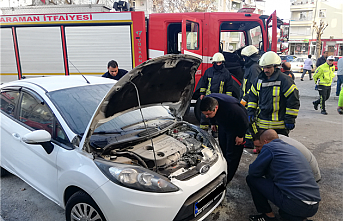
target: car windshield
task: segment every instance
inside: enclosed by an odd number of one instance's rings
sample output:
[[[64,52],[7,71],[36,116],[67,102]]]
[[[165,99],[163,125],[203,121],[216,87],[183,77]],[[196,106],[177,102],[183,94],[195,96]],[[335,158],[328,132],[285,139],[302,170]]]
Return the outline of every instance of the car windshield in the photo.
[[[97,85],[89,85],[80,87],[70,88],[47,93],[51,100],[57,108],[72,131],[77,134],[81,134],[84,133],[96,109],[101,101],[113,85],[114,84],[101,84]],[[121,115],[102,125],[95,130],[95,132],[120,132],[127,126],[136,124],[142,122],[141,114],[139,110],[135,110]],[[143,108],[142,112],[145,119],[169,118],[173,118],[166,108],[159,106],[153,106],[151,107]]]

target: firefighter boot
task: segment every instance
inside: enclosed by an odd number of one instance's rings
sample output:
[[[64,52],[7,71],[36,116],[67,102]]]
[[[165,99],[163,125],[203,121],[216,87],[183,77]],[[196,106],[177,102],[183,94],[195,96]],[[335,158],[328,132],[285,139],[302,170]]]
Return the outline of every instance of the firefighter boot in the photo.
[[[326,115],[327,115],[327,114],[326,110],[322,110],[321,113],[321,114]]]
[[[318,106],[320,104],[316,102],[318,101],[313,101],[314,109],[317,110],[318,110]]]

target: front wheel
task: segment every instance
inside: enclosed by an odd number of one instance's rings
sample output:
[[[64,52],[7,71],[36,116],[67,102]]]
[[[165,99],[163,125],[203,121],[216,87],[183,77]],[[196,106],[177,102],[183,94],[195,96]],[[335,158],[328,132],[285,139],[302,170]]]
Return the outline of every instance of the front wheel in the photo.
[[[66,211],[65,213],[66,217],[66,221],[80,221],[78,220],[87,221],[106,221],[106,220],[100,209],[94,201],[88,194],[83,191],[78,191],[71,196],[66,205]]]

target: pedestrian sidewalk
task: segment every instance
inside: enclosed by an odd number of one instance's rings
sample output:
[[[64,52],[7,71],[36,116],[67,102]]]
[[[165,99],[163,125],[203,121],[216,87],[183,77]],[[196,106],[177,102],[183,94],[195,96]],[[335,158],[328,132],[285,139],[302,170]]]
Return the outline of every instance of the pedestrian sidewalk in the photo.
[[[314,80],[309,80],[309,77],[307,73],[304,77],[304,81],[302,81],[300,80],[302,73],[294,73],[295,77],[295,83],[299,91],[300,97],[308,97],[319,98],[319,94],[317,90],[313,89],[315,88],[315,84]],[[336,96],[336,89],[337,81],[336,83],[337,77],[335,77],[332,83],[331,91],[329,100],[338,100],[338,96]],[[336,76],[336,71],[335,74]]]

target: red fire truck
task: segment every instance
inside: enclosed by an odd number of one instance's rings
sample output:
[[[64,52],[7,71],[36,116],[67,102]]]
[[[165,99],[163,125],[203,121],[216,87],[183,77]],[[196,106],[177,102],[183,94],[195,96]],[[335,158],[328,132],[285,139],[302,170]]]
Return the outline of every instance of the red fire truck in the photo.
[[[166,54],[181,53],[194,55],[204,60],[196,75],[196,81],[198,81],[206,69],[211,66],[211,57],[218,51],[223,52],[227,60],[226,66],[234,74],[238,81],[242,78],[240,51],[245,45],[255,45],[262,53],[269,50],[277,51],[277,27],[282,23],[277,19],[275,11],[270,17],[251,13],[252,9],[244,9],[237,13],[217,12],[176,13],[150,14],[147,20],[143,12],[74,12],[70,10],[66,13],[23,14],[20,9],[10,8],[11,13],[6,14],[2,8],[3,15],[0,16],[1,26],[1,81],[20,79],[35,76],[81,74],[100,75],[106,72],[106,66],[108,61],[113,59],[118,61],[120,68],[129,70],[148,59]]]

